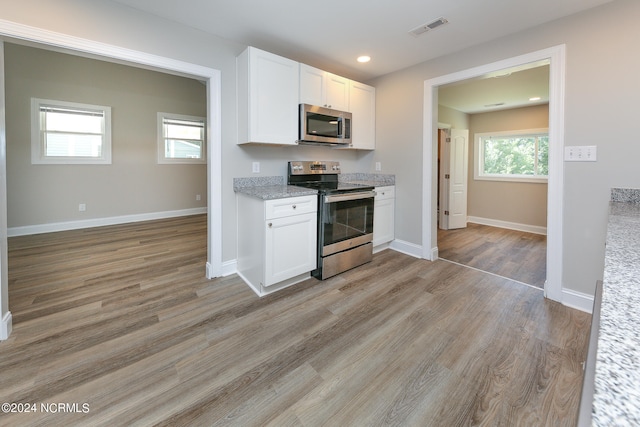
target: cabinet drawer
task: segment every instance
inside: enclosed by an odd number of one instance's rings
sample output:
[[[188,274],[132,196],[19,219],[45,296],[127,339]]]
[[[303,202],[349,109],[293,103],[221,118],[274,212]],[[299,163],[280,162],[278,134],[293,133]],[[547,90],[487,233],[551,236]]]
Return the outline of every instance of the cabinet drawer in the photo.
[[[265,219],[271,219],[295,215],[313,212],[317,212],[317,196],[313,195],[311,196],[304,196],[289,198],[270,200],[265,202]]]
[[[375,200],[378,200],[391,199],[395,198],[395,186],[385,186],[383,187],[377,187],[375,188],[376,194]]]

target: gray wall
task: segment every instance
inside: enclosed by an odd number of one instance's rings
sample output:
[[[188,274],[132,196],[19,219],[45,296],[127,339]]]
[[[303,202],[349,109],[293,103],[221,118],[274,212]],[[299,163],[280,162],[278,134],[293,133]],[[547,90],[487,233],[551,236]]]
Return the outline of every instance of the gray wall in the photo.
[[[7,174],[8,228],[91,219],[201,208],[207,207],[207,165],[157,164],[157,112],[164,112],[206,117],[206,85],[192,79],[29,47],[6,43],[5,48],[7,143]],[[32,97],[107,106],[112,107],[112,165],[31,165],[31,143],[30,102]],[[78,203],[86,204],[87,211],[79,212]],[[196,201],[196,195],[201,195],[201,201]]]
[[[397,173],[397,183],[421,182],[422,134],[424,81],[430,79],[562,44],[566,45],[565,145],[598,145],[598,161],[594,163],[564,163],[563,286],[568,289],[593,295],[596,280],[602,278],[608,204],[611,187],[640,187],[640,173],[636,160],[640,157],[640,144],[635,143],[637,115],[636,98],[640,90],[640,81],[637,77],[640,66],[636,43],[640,38],[640,28],[636,21],[640,13],[640,2],[633,0],[617,0],[606,5],[507,37],[409,68],[369,82],[377,88],[377,148],[373,161],[382,158],[390,167],[390,173]],[[419,244],[421,233],[421,186],[404,186],[397,196],[397,210],[403,220],[396,223],[396,237]]]
[[[544,128],[548,127],[549,114],[547,105],[535,106],[470,115],[470,132],[468,188],[468,215],[482,218],[540,227],[546,227],[547,203],[547,183],[530,183],[474,180],[474,142],[478,133]]]

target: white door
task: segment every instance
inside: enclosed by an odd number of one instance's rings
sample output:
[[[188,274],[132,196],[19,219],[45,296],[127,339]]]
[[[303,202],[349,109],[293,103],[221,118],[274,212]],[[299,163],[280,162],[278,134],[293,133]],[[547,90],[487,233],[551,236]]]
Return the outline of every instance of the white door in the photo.
[[[440,208],[441,215],[440,228],[445,229],[450,229],[465,228],[467,225],[467,187],[468,165],[468,139],[469,132],[465,129],[450,129],[450,136],[444,139],[442,143],[442,148],[441,165],[442,171],[441,175],[442,183],[441,187]]]

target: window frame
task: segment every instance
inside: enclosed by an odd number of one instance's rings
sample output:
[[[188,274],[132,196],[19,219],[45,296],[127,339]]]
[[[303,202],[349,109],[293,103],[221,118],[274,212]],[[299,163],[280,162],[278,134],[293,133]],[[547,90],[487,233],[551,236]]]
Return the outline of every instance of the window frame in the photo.
[[[31,164],[84,164],[103,165],[112,163],[112,154],[111,107],[99,105],[37,98],[31,98]],[[101,157],[63,156],[45,156],[45,130],[42,129],[42,119],[41,110],[42,106],[63,109],[68,108],[85,111],[98,112],[103,113]]]
[[[538,128],[532,129],[506,131],[474,133],[474,180],[481,180],[492,181],[515,182],[538,183],[548,183],[548,175],[519,175],[514,174],[510,175],[484,174],[484,151],[483,142],[486,137],[517,137],[528,136],[535,137],[544,136],[549,137],[549,132],[548,128]]]
[[[196,164],[201,165],[207,163],[207,126],[205,117],[179,114],[162,112],[157,112],[157,164]],[[200,158],[167,158],[165,155],[165,142],[166,138],[164,134],[164,119],[182,120],[196,122],[202,122],[201,153]]]

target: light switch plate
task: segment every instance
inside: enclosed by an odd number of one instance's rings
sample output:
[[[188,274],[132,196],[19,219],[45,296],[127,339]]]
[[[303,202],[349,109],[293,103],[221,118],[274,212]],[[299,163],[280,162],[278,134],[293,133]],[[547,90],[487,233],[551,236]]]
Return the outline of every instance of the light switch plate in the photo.
[[[566,146],[565,149],[565,161],[580,162],[593,162],[597,161],[597,146]]]

